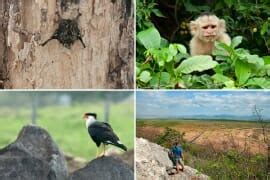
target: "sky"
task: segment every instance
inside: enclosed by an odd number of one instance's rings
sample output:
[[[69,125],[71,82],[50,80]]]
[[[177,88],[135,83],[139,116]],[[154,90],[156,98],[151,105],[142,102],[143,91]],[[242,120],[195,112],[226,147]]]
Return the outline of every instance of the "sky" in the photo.
[[[219,91],[138,91],[136,98],[136,111],[138,119],[143,118],[170,118],[179,117],[202,116],[208,116],[213,117],[222,115],[240,117],[254,117],[253,115],[254,105],[263,111],[261,111],[264,119],[270,119],[270,91],[227,91],[223,91],[217,90]],[[247,120],[250,118],[245,118],[242,120]]]

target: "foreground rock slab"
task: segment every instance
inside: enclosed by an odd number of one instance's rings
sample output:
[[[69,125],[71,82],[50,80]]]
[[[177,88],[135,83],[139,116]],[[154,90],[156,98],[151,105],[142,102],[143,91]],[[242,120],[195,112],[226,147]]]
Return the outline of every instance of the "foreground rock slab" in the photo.
[[[197,170],[187,166],[185,166],[185,171],[178,174],[172,175],[168,175],[168,170],[172,172],[172,163],[169,158],[168,155],[168,149],[162,147],[154,143],[152,143],[145,139],[141,138],[136,138],[136,174],[137,180],[148,180],[152,179],[159,180],[207,180],[210,178],[209,177],[205,175],[198,172]]]
[[[102,157],[95,159],[87,164],[85,167],[76,171],[70,175],[70,180],[86,180],[90,179],[101,180],[133,180],[134,178],[134,174],[133,172],[128,165],[121,160],[115,158],[108,156],[110,157]]]
[[[0,150],[0,179],[3,180],[63,180],[67,179],[68,175],[68,171],[65,159],[63,155],[47,131],[37,126],[29,125],[24,127],[20,132],[16,141],[12,143],[4,148]]]

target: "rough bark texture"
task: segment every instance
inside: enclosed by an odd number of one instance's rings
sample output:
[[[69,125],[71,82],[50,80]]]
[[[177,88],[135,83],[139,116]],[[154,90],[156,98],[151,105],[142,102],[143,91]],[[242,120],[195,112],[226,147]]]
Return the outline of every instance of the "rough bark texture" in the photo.
[[[133,39],[134,23],[133,5],[132,0],[59,0],[54,1],[48,0],[1,0],[0,5],[0,85],[3,88],[102,88],[133,88],[133,79],[134,65],[133,61],[134,47]],[[61,18],[68,19],[74,19],[80,11],[82,15],[78,18],[78,22],[86,48],[83,47],[79,40],[75,41],[69,50],[56,40],[51,40],[44,46],[40,45],[52,36],[59,24],[59,19],[55,12],[59,12]]]

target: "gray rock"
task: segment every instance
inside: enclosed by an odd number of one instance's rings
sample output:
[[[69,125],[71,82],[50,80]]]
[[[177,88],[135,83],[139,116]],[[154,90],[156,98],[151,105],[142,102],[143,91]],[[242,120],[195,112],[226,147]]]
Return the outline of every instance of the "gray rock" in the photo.
[[[87,164],[85,167],[76,171],[70,175],[70,180],[87,180],[91,179],[100,180],[133,180],[134,178],[134,174],[130,167],[122,161],[118,159],[108,156],[110,157],[102,157],[95,159]]]
[[[145,139],[141,138],[136,138],[136,174],[137,180],[153,180],[151,179],[160,180],[194,180],[192,179],[201,180],[205,180],[209,179],[209,177],[205,175],[198,172],[197,170],[187,166],[185,166],[184,172],[181,172],[177,174],[174,173],[176,173],[175,169],[173,169],[173,165],[171,161],[168,156],[168,154],[169,150],[158,145],[154,143],[152,143]],[[168,175],[170,174],[174,174],[175,175]]]
[[[63,155],[59,150],[56,144],[46,130],[43,129],[37,126],[29,125],[24,127],[19,134],[17,140],[4,148],[0,150],[0,179],[3,180],[65,180],[68,176],[68,172],[66,163],[65,159]]]

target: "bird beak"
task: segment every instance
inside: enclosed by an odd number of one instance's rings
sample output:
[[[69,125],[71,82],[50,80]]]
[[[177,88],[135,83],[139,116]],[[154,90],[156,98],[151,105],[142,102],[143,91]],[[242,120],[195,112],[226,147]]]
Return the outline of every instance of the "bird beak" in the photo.
[[[86,118],[87,120],[87,115],[85,113],[82,118],[85,120]]]

